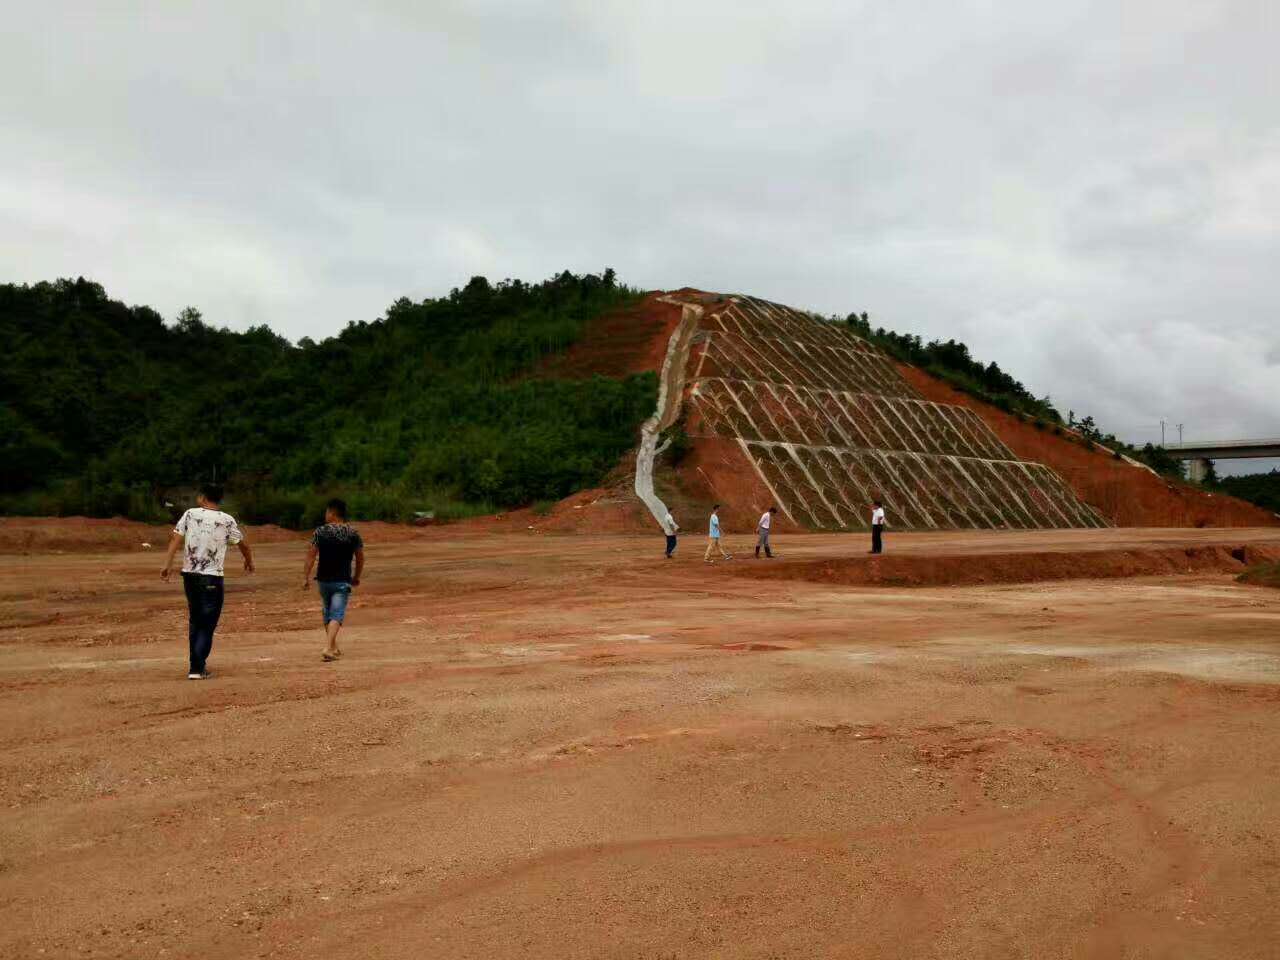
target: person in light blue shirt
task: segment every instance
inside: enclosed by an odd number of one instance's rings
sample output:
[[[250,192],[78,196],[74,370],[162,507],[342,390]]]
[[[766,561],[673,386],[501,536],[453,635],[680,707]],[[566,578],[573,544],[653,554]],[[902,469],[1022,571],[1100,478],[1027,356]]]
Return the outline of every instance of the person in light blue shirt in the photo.
[[[709,542],[704,557],[705,562],[714,562],[712,555],[713,551],[719,551],[722,559],[727,560],[733,557],[723,549],[721,542],[721,529],[718,511],[720,504],[715,504],[709,520]]]

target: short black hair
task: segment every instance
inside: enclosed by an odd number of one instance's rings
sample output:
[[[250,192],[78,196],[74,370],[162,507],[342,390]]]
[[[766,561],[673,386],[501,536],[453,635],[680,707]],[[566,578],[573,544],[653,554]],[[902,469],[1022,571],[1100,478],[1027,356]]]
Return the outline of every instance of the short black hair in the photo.
[[[717,510],[722,506],[718,503],[717,503],[713,505],[713,510]]]
[[[339,498],[331,498],[326,505],[326,509],[331,510],[339,516],[342,520],[347,520],[347,505],[345,501]]]
[[[872,502],[874,506],[878,507],[882,506],[882,505],[881,501],[877,500],[873,500]]]
[[[778,511],[776,506],[770,506],[769,511],[767,512],[773,513],[777,513]]]
[[[215,483],[206,483],[201,485],[199,494],[212,503],[219,504],[222,502],[224,495],[224,490],[221,484]]]

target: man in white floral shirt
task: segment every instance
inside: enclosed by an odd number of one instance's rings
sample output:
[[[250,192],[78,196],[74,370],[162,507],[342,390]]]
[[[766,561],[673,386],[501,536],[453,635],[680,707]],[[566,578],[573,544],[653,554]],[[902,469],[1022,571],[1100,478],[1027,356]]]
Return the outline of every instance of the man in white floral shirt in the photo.
[[[197,507],[186,511],[178,521],[170,538],[166,560],[161,576],[166,582],[170,579],[175,555],[179,546],[184,546],[184,558],[181,570],[189,611],[189,639],[190,661],[188,679],[204,679],[208,678],[207,663],[224,599],[224,564],[228,544],[235,544],[242,554],[246,573],[255,572],[252,554],[233,516],[218,509],[224,493],[218,484],[206,484],[197,497]]]

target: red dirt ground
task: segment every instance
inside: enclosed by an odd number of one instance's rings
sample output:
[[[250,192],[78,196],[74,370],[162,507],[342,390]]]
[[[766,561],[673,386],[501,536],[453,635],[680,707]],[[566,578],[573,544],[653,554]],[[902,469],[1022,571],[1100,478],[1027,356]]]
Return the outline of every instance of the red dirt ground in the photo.
[[[1089,451],[1081,444],[1038,428],[1020,417],[1006,413],[968,395],[910,365],[898,364],[900,372],[927,400],[965,406],[975,411],[1021,459],[1043,463],[1058,472],[1085,502],[1093,506],[1116,526],[1166,527],[1259,526],[1280,525],[1280,518],[1264,509],[1229,496],[1214,494],[1181,483],[1174,483],[1120,460],[1102,450]]]
[[[364,525],[370,567],[352,602],[341,663],[323,664],[316,597],[300,591],[301,541],[260,542],[256,577],[229,568],[227,604],[206,683],[184,681],[185,617],[180,585],[160,583],[152,551],[0,555],[0,958],[626,958],[1265,958],[1280,938],[1280,856],[1273,826],[1280,818],[1280,596],[1218,572],[952,588],[866,588],[734,574],[839,562],[864,544],[850,535],[779,536],[779,560],[702,564],[700,537],[683,538],[674,560],[661,559],[661,537],[488,535],[460,526],[406,532]],[[1276,529],[894,534],[888,556],[923,568],[951,557],[995,569],[1011,556],[1280,547]]]

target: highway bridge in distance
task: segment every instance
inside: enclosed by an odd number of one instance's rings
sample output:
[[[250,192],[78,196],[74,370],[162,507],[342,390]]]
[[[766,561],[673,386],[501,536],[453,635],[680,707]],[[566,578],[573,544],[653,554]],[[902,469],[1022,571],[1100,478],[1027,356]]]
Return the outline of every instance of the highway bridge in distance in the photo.
[[[1265,439],[1189,442],[1164,446],[1165,451],[1176,460],[1189,461],[1188,478],[1191,482],[1202,483],[1211,460],[1227,459],[1280,458],[1280,438]]]

